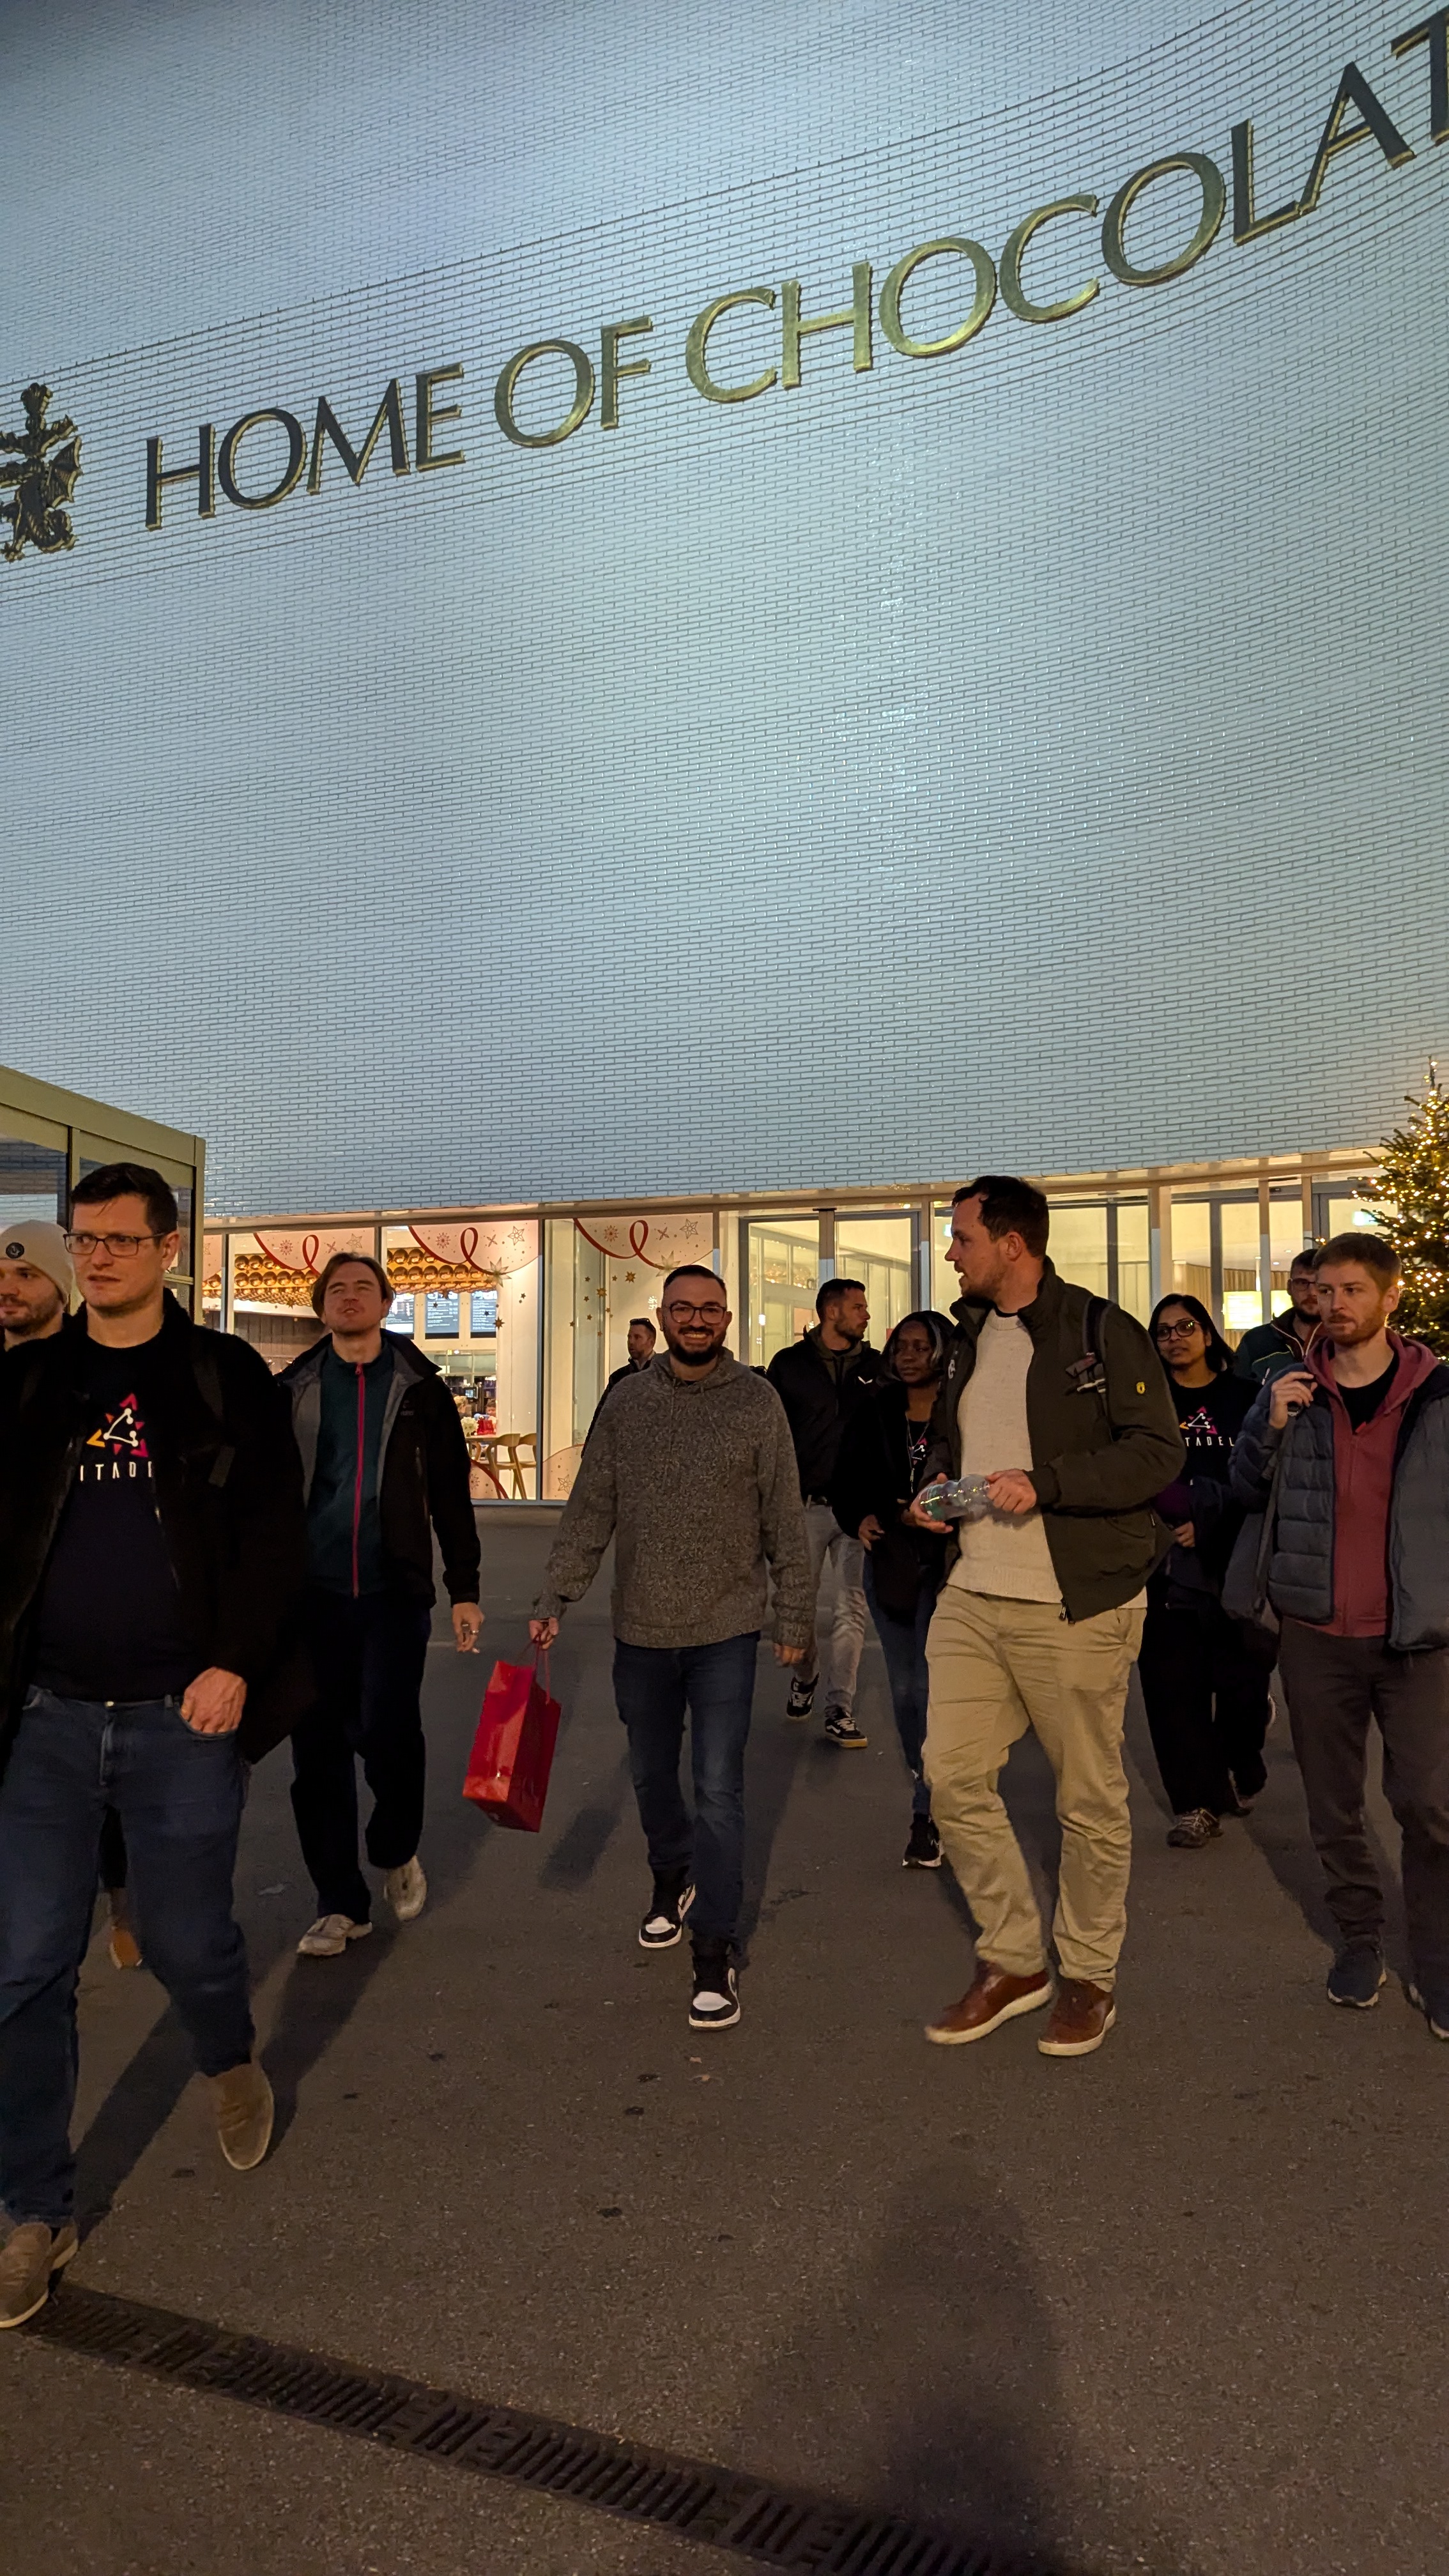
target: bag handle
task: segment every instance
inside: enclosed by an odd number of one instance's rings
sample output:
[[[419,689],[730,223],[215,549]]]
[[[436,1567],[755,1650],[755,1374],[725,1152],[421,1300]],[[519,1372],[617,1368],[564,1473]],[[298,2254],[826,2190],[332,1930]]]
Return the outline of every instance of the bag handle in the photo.
[[[549,1669],[549,1661],[550,1649],[540,1641],[535,1646],[533,1661],[534,1678],[537,1678],[540,1658],[543,1666],[543,1685],[546,1696],[552,1698]]]

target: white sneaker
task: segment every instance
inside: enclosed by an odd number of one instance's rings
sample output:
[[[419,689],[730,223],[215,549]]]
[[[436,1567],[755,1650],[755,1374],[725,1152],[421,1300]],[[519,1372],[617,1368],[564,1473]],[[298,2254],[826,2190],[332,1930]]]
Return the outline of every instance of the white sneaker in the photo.
[[[341,1913],[332,1913],[317,1919],[299,1941],[296,1949],[299,1956],[330,1957],[342,1954],[350,1942],[367,1936],[373,1928],[370,1921],[356,1921]]]
[[[411,1921],[421,1913],[426,1902],[428,1890],[425,1874],[415,1855],[400,1867],[386,1873],[384,1885],[385,1895],[399,1921]]]

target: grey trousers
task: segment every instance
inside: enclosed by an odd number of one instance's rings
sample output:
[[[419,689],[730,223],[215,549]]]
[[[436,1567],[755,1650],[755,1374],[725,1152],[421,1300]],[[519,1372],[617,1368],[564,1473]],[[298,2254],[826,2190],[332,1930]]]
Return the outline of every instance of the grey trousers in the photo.
[[[841,1529],[828,1505],[807,1500],[804,1511],[815,1601],[815,1625],[803,1664],[798,1668],[801,1681],[812,1681],[823,1675],[823,1708],[837,1707],[851,1715],[866,1624],[862,1545]],[[821,1594],[828,1579],[832,1590],[828,1630],[821,1614]],[[822,1630],[824,1634],[823,1667],[821,1652]]]
[[[1328,1904],[1345,1940],[1378,1937],[1383,1930],[1384,1900],[1370,1853],[1365,1822],[1365,1795],[1370,1727],[1377,1722],[1383,1743],[1383,1790],[1401,1830],[1403,1888],[1415,1977],[1437,1999],[1449,1999],[1449,1648],[1402,1655],[1389,1651],[1382,1639],[1340,1638],[1291,1619],[1283,1620],[1279,1656],[1293,1740],[1304,1779],[1311,1835],[1326,1873]]]

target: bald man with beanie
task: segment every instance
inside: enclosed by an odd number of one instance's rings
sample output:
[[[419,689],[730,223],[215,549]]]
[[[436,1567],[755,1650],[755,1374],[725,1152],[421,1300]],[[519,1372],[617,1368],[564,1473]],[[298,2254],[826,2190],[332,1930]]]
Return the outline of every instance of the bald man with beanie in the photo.
[[[7,1227],[0,1234],[0,1331],[5,1351],[52,1336],[60,1331],[74,1287],[74,1275],[62,1228],[54,1222],[38,1220]]]

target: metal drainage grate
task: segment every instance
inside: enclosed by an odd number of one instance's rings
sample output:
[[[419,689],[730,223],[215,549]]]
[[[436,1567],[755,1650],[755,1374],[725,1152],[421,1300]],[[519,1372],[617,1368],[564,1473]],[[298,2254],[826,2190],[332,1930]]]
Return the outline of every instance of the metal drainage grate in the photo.
[[[457,2468],[474,2470],[675,2532],[777,2570],[806,2570],[813,2576],[1010,2576],[1005,2560],[904,2522],[764,2485],[745,2475],[598,2436],[581,2429],[224,2330],[204,2322],[71,2285],[60,2288],[26,2333],[68,2350],[338,2432],[355,2435]]]

